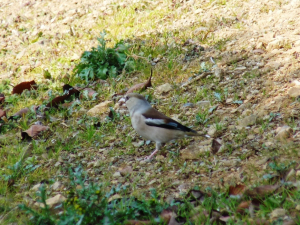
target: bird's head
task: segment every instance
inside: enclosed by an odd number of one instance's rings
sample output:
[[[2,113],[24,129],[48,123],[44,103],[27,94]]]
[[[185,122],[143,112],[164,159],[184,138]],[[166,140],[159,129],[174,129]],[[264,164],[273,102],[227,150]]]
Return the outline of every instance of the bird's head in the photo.
[[[124,97],[119,100],[125,103],[129,111],[134,110],[136,110],[140,108],[146,108],[151,107],[151,106],[147,100],[141,95],[137,93],[129,93]]]

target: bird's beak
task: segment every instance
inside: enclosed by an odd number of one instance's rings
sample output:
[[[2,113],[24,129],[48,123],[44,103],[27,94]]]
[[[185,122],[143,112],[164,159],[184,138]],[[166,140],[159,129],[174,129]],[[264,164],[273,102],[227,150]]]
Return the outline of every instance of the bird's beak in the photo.
[[[118,100],[119,104],[124,104],[126,102],[125,97],[122,97],[119,101]]]

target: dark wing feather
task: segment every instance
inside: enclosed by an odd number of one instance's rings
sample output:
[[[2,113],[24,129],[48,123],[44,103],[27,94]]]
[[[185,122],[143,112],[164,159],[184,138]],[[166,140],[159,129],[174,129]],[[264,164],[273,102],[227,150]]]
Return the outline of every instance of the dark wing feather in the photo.
[[[180,130],[186,132],[188,132],[197,133],[197,132],[187,127],[168,117],[153,108],[152,108],[145,113],[141,114],[146,118],[145,123],[150,126],[154,126],[167,129],[176,130]]]

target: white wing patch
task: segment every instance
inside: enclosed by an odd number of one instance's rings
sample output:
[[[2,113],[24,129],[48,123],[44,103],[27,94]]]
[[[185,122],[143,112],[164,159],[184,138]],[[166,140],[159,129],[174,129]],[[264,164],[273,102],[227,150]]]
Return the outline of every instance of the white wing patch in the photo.
[[[158,119],[149,118],[145,119],[146,124],[147,123],[150,123],[158,125],[161,125],[166,124],[164,120],[165,119]]]
[[[173,122],[170,122],[166,123],[164,119],[156,119],[152,118],[148,118],[144,120],[146,121],[145,122],[150,124],[161,125],[165,125],[174,127],[178,127],[178,124]]]

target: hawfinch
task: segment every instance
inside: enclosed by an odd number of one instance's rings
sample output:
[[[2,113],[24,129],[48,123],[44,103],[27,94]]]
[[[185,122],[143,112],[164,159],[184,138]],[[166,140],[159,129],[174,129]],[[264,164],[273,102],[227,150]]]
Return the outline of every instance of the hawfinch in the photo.
[[[130,93],[125,96],[122,101],[124,101],[129,111],[133,128],[135,129],[137,133],[146,139],[156,142],[156,148],[154,152],[150,156],[146,157],[146,160],[149,160],[159,151],[163,144],[175,139],[182,138],[188,136],[203,136],[210,137],[207,135],[202,135],[170,118],[151,107],[150,103],[141,95],[136,93]]]

